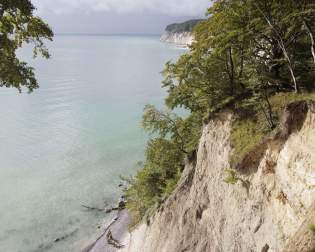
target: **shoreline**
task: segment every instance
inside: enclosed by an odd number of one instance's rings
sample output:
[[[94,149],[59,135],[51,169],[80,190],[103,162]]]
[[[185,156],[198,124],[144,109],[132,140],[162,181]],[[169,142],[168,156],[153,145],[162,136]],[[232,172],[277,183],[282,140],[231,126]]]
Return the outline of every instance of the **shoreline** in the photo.
[[[121,243],[129,233],[128,228],[131,220],[127,209],[123,209],[118,211],[115,217],[108,222],[103,225],[101,229],[104,230],[92,243],[84,248],[81,252],[113,252],[117,251],[122,248],[126,245]]]

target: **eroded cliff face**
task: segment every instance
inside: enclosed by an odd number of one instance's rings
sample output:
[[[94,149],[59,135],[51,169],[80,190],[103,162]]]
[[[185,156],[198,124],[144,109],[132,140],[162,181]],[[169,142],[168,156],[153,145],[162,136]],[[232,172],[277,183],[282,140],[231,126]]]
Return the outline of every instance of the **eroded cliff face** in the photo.
[[[235,186],[222,182],[226,176],[225,170],[229,167],[229,156],[232,150],[229,139],[233,117],[230,113],[222,113],[208,123],[204,128],[196,157],[187,162],[184,172],[176,190],[161,206],[157,212],[150,220],[150,224],[140,224],[129,236],[124,243],[128,245],[122,251],[135,252],[182,252],[187,251],[198,252],[219,251],[228,252],[235,251],[239,252],[258,251],[309,251],[315,246],[313,233],[308,229],[310,222],[315,220],[315,107],[314,103],[302,103],[293,104],[287,108],[279,131],[263,142],[258,152],[253,151],[251,158],[247,157],[239,171],[239,175],[246,183],[238,182]]]
[[[161,37],[161,39],[160,39],[162,42],[174,44],[180,46],[187,46],[191,45],[194,39],[194,38],[191,32],[178,32],[174,33],[170,32],[165,32]]]

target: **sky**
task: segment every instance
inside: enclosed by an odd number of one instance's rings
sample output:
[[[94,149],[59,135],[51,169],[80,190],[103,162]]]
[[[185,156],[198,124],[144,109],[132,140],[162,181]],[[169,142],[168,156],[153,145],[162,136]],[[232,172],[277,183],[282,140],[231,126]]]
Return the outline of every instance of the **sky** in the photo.
[[[37,9],[37,14],[50,24],[55,33],[74,33],[97,34],[159,34],[163,32],[166,26],[171,23],[180,22],[195,18],[201,18],[205,17],[206,10],[210,5],[211,0],[32,0],[33,3]]]

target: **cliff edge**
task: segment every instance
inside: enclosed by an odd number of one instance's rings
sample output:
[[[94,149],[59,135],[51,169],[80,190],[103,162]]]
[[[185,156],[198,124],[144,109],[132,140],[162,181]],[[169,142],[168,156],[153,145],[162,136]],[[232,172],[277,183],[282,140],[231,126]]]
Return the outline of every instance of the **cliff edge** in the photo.
[[[177,187],[170,197],[161,205],[155,215],[151,217],[147,223],[139,224],[128,236],[124,242],[125,246],[121,251],[128,252],[180,252],[189,251],[193,252],[230,251],[246,252],[251,251],[291,251],[308,252],[315,248],[315,239],[314,234],[308,227],[315,222],[315,102],[297,102],[287,106],[279,128],[273,135],[263,141],[262,146],[258,152],[253,151],[251,158],[247,157],[241,170],[237,170],[238,182],[234,185],[225,183],[226,171],[229,167],[229,158],[233,150],[230,143],[230,137],[233,117],[230,112],[220,113],[204,127],[197,155],[186,162],[185,168]],[[255,155],[262,151],[262,155]]]

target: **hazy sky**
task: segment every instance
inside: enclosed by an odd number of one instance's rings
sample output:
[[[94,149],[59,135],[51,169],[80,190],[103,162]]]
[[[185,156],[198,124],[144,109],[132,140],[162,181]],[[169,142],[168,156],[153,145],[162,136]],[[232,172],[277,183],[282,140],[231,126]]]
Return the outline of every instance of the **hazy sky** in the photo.
[[[95,33],[108,34],[119,33],[142,33],[157,34],[162,32],[167,24],[175,22],[181,22],[193,18],[204,17],[206,11],[210,4],[211,0],[32,0],[33,4],[37,7],[38,14],[46,20],[53,28],[56,33]]]

